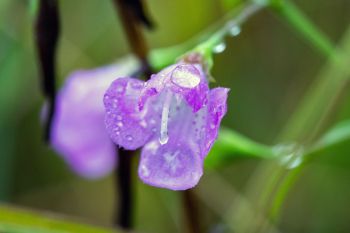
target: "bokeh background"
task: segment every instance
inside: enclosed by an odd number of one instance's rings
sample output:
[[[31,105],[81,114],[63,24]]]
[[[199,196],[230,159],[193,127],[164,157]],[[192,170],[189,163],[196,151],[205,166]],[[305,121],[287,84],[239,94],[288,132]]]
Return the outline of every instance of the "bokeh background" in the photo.
[[[115,205],[115,182],[112,175],[100,180],[89,181],[76,176],[56,153],[43,143],[40,113],[44,100],[41,93],[33,39],[34,10],[32,1],[18,0],[0,0],[0,201],[23,207],[56,212],[78,220],[103,226],[111,226]],[[276,138],[295,108],[302,100],[312,83],[327,65],[328,59],[297,34],[285,21],[270,10],[263,10],[249,20],[243,27],[239,36],[225,39],[227,47],[224,52],[215,56],[212,74],[216,80],[215,84],[231,88],[228,112],[223,124],[259,142],[271,145],[276,144]],[[279,223],[275,226],[282,232],[306,232],[310,233],[337,232],[350,232],[350,141],[346,141],[323,152],[311,163],[306,166],[301,177],[293,187],[283,206]],[[68,74],[76,69],[91,68],[111,63],[129,53],[129,48],[111,1],[87,0],[74,1],[60,0],[62,33],[59,41],[57,67],[60,86]],[[160,48],[178,44],[191,38],[218,20],[230,9],[238,4],[240,0],[179,0],[173,1],[147,0],[148,9],[156,25],[154,30],[145,32],[150,48]],[[257,159],[241,158],[212,170],[207,170],[194,192],[198,200],[203,228],[207,232],[227,232],[224,219],[229,219],[230,204],[238,198],[245,198],[247,183],[262,162]],[[135,227],[141,232],[183,232],[183,211],[179,193],[143,185],[136,176],[137,161],[135,161],[134,179],[136,183],[136,204]],[[335,45],[339,44],[346,32],[350,30],[350,0],[293,0],[296,4]],[[332,117],[332,122],[350,118],[350,94],[346,91]]]

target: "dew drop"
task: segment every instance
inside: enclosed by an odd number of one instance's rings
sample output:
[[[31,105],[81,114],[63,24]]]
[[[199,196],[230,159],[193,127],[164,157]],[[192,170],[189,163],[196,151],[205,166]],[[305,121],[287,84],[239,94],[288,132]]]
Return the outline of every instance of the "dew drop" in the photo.
[[[120,129],[117,125],[114,129],[113,127],[113,131],[115,135],[119,135],[120,133]]]
[[[117,108],[118,104],[118,100],[116,99],[115,98],[112,102],[112,106],[113,108]]]
[[[293,169],[298,167],[303,161],[301,156],[299,156],[295,158],[291,161],[290,162],[287,167],[289,169]]]
[[[230,35],[234,37],[234,36],[238,36],[240,34],[241,30],[241,28],[239,26],[235,25],[231,27],[229,31]]]
[[[294,169],[298,167],[303,161],[304,150],[303,147],[297,144],[291,143],[293,144],[282,144],[275,146],[274,151],[276,155],[276,156],[280,158],[280,164],[284,166],[288,169]]]
[[[222,53],[226,48],[226,44],[223,42],[217,45],[213,48],[213,52],[219,54],[217,53]]]
[[[124,86],[117,86],[116,89],[117,94],[118,93],[122,93],[124,88],[122,87]]]
[[[200,74],[199,72],[194,66],[190,65],[178,65],[173,71],[171,75],[171,81],[177,85],[184,88],[193,88],[197,86],[200,82]]]
[[[131,135],[126,135],[126,140],[130,142],[134,139],[133,138]]]
[[[147,122],[145,120],[141,120],[143,121],[140,121],[140,126],[144,127],[142,128],[147,128]]]
[[[142,165],[141,168],[141,173],[143,177],[148,177],[150,174],[150,172],[148,168],[144,165]]]
[[[118,125],[116,126],[122,127],[123,125],[124,124],[120,121],[119,120],[116,124]]]

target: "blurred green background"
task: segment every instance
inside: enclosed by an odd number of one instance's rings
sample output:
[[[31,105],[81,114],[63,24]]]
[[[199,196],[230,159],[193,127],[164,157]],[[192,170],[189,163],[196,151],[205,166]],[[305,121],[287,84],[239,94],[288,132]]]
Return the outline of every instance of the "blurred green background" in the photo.
[[[25,207],[56,212],[82,221],[104,226],[110,226],[115,204],[114,180],[112,176],[96,181],[84,180],[74,175],[60,158],[42,142],[41,127],[39,117],[43,99],[41,94],[33,38],[33,28],[34,12],[31,1],[20,1],[0,0],[0,201]],[[238,37],[226,39],[227,47],[226,51],[215,56],[212,74],[216,80],[215,84],[231,88],[227,115],[223,124],[259,142],[271,145],[275,144],[279,133],[297,106],[302,102],[312,83],[327,65],[328,59],[295,32],[285,20],[270,10],[264,10],[245,23]],[[320,152],[316,159],[307,165],[288,195],[281,212],[280,220],[275,227],[281,232],[350,232],[350,139]],[[110,63],[130,52],[111,1],[88,0],[80,1],[60,0],[60,6],[62,31],[58,51],[58,76],[60,85],[69,73],[77,69],[95,67]],[[207,232],[228,232],[225,222],[230,221],[231,202],[248,201],[247,184],[264,162],[256,159],[237,158],[231,163],[206,171],[198,186],[194,190],[200,206],[202,227]],[[240,0],[179,0],[173,1],[147,0],[147,6],[156,25],[155,30],[146,32],[148,42],[151,48],[160,48],[178,44],[191,38],[218,20],[230,9],[236,6]],[[183,232],[182,209],[179,193],[169,191],[144,185],[138,180],[135,168],[134,177],[137,185],[135,226],[141,232]],[[337,46],[350,28],[350,0],[296,0],[293,1],[324,34]],[[350,91],[345,91],[337,104],[336,111],[332,112],[329,126],[340,120],[350,119]]]

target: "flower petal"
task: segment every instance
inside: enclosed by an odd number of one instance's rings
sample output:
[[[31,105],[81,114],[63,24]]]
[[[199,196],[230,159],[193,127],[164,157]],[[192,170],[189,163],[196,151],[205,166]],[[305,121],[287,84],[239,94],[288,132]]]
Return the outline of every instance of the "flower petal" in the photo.
[[[143,182],[153,186],[165,188],[173,190],[185,190],[194,187],[198,182],[203,172],[202,170],[203,162],[199,155],[198,148],[193,144],[189,143],[185,140],[169,140],[167,144],[161,145],[157,139],[155,139],[145,145],[142,151],[138,172],[140,177]]]
[[[191,88],[187,88],[184,86],[179,86],[176,90],[173,86],[173,91],[178,93],[182,93],[189,106],[191,106],[194,112],[197,112],[201,108],[207,103],[207,95],[209,90],[208,83],[206,76],[203,70],[200,65],[186,64],[179,64],[173,71],[171,75],[172,80],[174,83],[174,77],[181,77],[181,80],[192,80],[191,84],[195,82],[194,80],[198,80],[197,85],[193,85]],[[181,82],[185,83],[184,81]],[[189,82],[191,81],[186,81]]]
[[[217,138],[220,125],[222,119],[225,114],[226,114],[227,110],[227,103],[226,103],[229,90],[230,89],[226,88],[219,87],[211,90],[210,89],[209,97],[208,110],[208,115],[206,125],[206,131],[204,139],[204,150],[203,154],[205,154],[206,155],[209,151],[214,142]]]
[[[150,97],[157,95],[161,93],[166,89],[171,90],[172,94],[177,94],[184,97],[188,104],[192,107],[194,111],[198,111],[201,107],[205,105],[207,101],[207,94],[209,90],[208,85],[205,74],[199,65],[188,64],[184,63],[174,65],[170,66],[164,69],[157,74],[151,76],[151,80],[147,81],[140,97],[139,104],[141,110],[145,104]]]
[[[56,104],[56,112],[52,126],[51,141],[53,148],[61,154],[74,171],[83,176],[89,178],[97,178],[106,175],[115,167],[116,159],[115,148],[106,131],[104,124],[104,111],[103,104],[101,100],[105,90],[120,72],[119,65],[113,65],[91,70],[77,71],[68,77],[62,89],[58,92]]]
[[[144,145],[156,131],[156,123],[160,117],[153,109],[151,100],[144,109],[140,110],[138,104],[141,92],[144,86],[144,82],[133,78],[120,78],[114,81],[107,91],[104,97],[104,101],[106,112],[105,122],[107,130],[112,140],[118,145],[129,150],[134,150]]]

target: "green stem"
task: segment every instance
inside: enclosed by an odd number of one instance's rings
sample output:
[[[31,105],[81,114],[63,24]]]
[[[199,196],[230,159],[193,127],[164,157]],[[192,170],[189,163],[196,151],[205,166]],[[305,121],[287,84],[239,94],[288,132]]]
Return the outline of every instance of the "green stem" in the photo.
[[[237,153],[241,156],[253,158],[270,159],[276,158],[277,154],[272,147],[258,143],[232,130],[225,128],[221,128],[220,133],[218,139],[211,150],[205,161],[205,166],[209,168],[216,167],[220,165],[237,157]]]
[[[334,47],[330,40],[321,32],[317,28],[298,8],[295,4],[288,0],[271,0],[270,5],[273,10],[285,20],[286,20],[291,27],[297,32],[307,41],[314,47],[326,56],[330,56],[334,55]]]
[[[313,150],[317,150],[325,146],[330,146],[336,142],[342,140],[348,136],[349,132],[337,130],[337,137],[332,134],[328,134],[317,143],[315,144],[316,139],[319,138],[319,134],[323,131],[326,126],[327,121],[332,113],[336,111],[335,109],[338,104],[342,94],[349,81],[350,71],[346,66],[347,57],[349,57],[350,51],[349,43],[350,41],[350,28],[345,35],[342,45],[343,50],[338,50],[330,60],[329,64],[316,81],[306,96],[304,101],[297,110],[287,126],[282,137],[301,141],[302,139],[311,145],[309,153],[314,155]],[[287,172],[280,183],[276,184],[277,188],[269,213],[269,217],[274,221],[278,218],[281,207],[289,191],[295,182],[300,176],[306,162],[305,160],[301,166],[294,170]],[[307,161],[311,161],[311,156],[306,156]],[[275,174],[282,174],[280,172]]]
[[[174,58],[179,57],[184,54],[190,52],[198,52],[204,55],[209,62],[209,66],[213,65],[212,64],[212,52],[214,47],[222,42],[223,42],[225,36],[230,35],[230,30],[234,27],[238,27],[238,28],[252,16],[262,9],[265,5],[253,1],[252,3],[245,3],[235,8],[231,11],[226,14],[223,18],[208,28],[191,39],[185,42],[178,45],[167,48],[157,49],[151,51],[149,55],[149,60],[152,65],[154,69],[158,70],[174,62]]]
[[[346,60],[346,56],[335,52],[331,43],[323,34],[319,32],[313,24],[302,14],[298,8],[289,1],[277,0],[270,2],[270,6],[280,15],[306,40],[326,56],[330,58],[330,65],[316,81],[306,96],[304,102],[297,110],[283,131],[279,141],[292,141],[313,142],[317,137],[324,127],[326,120],[338,102],[341,91],[344,86],[344,77],[348,76],[344,62]],[[293,170],[289,170],[277,163],[269,163],[257,171],[250,186],[251,196],[257,199],[257,208],[267,214],[270,220],[276,221],[284,201],[291,188],[300,175],[304,167],[305,162]],[[265,232],[269,226],[268,222],[258,220],[254,227],[256,231]]]

